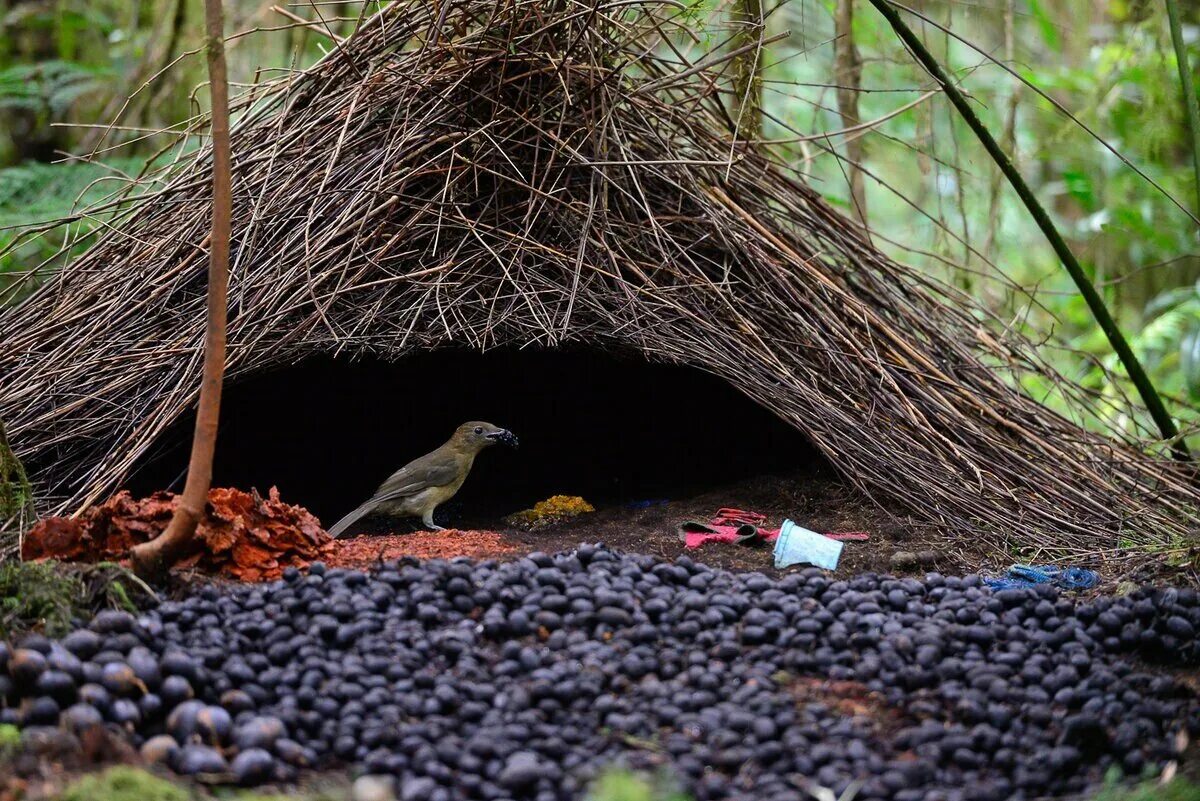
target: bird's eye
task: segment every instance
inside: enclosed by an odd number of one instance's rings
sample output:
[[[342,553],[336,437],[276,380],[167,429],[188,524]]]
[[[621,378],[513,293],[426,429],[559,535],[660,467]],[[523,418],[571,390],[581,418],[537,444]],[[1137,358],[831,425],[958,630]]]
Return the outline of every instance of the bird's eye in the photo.
[[[475,427],[474,432],[474,433],[478,435],[483,433],[483,431],[482,427]]]

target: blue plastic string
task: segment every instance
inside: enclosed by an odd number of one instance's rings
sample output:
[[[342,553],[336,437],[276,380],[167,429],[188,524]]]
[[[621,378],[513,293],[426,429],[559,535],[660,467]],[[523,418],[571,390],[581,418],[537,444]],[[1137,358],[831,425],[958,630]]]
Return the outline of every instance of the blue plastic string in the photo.
[[[1051,565],[1034,566],[1030,565],[1012,565],[1003,577],[984,579],[986,585],[995,590],[1030,587],[1035,585],[1049,583],[1062,589],[1070,590],[1087,589],[1096,585],[1099,580],[1098,574],[1094,571],[1078,567],[1059,568]]]

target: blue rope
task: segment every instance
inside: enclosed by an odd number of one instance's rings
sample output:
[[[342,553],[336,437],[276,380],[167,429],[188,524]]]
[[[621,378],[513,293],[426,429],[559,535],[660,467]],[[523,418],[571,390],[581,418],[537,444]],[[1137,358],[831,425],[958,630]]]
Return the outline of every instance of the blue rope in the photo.
[[[645,500],[642,500],[625,503],[624,508],[631,509],[644,509],[669,503],[669,499],[649,499]]]
[[[1099,582],[1099,575],[1094,571],[1078,567],[1059,568],[1051,565],[1034,566],[1028,565],[1013,565],[1003,577],[984,579],[984,583],[994,590],[1017,588],[1025,588],[1040,584],[1050,583],[1062,589],[1070,590],[1089,589]]]

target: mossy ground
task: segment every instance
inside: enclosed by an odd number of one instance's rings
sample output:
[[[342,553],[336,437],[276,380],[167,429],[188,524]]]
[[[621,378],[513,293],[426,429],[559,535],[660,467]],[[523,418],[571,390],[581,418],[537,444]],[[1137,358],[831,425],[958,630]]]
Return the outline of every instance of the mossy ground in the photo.
[[[37,631],[52,637],[62,636],[71,629],[73,621],[89,619],[99,609],[116,608],[136,613],[141,602],[152,597],[152,592],[139,580],[119,565],[107,563],[93,565],[63,564],[52,562],[24,562],[9,560],[0,562],[0,639],[13,639],[28,631]]]
[[[689,797],[677,788],[674,782],[667,776],[658,776],[650,777],[632,773],[628,771],[615,769],[603,772],[588,791],[587,801],[690,801]]]
[[[350,797],[349,784],[280,792],[262,792],[224,788],[203,788],[177,783],[137,767],[116,766],[101,772],[83,776],[69,783],[52,801],[204,801],[214,799],[222,801],[346,801]],[[601,775],[589,792],[586,801],[689,801],[688,797],[677,790],[667,777],[647,777],[620,770],[612,770]],[[1173,798],[1166,801],[1183,801]]]
[[[227,788],[208,788],[172,780],[141,768],[130,766],[115,766],[98,773],[84,775],[68,783],[52,801],[212,801],[216,798],[220,801],[346,801],[349,797],[348,783],[339,783],[338,789],[291,789],[287,791],[266,792]]]
[[[1200,801],[1200,785],[1188,778],[1178,777],[1164,784],[1154,781],[1148,781],[1132,786],[1115,786],[1104,789],[1095,796],[1094,801]]]
[[[226,787],[212,787],[190,784],[185,780],[159,775],[138,767],[119,765],[101,771],[63,780],[62,790],[38,797],[44,801],[215,801],[350,801],[350,778],[344,774],[323,774],[311,777],[299,787],[282,789],[250,790]],[[584,801],[692,801],[667,774],[646,775],[615,768],[601,774],[588,791]],[[1131,785],[1115,781],[1090,797],[1090,801],[1200,801],[1200,785],[1188,777],[1177,777],[1164,784],[1154,779]],[[5,760],[4,729],[13,727],[0,727],[0,764]]]
[[[171,782],[140,769],[127,766],[117,766],[100,773],[84,776],[67,786],[58,797],[57,801],[192,801],[193,797],[189,791]]]

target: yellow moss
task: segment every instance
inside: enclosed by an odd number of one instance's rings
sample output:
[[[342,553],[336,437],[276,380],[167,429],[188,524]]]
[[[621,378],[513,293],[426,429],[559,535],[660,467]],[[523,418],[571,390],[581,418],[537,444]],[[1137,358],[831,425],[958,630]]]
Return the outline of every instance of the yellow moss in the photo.
[[[533,508],[517,512],[505,518],[505,522],[512,526],[529,529],[533,529],[570,519],[582,514],[594,512],[595,508],[580,496],[555,495],[537,503]]]

